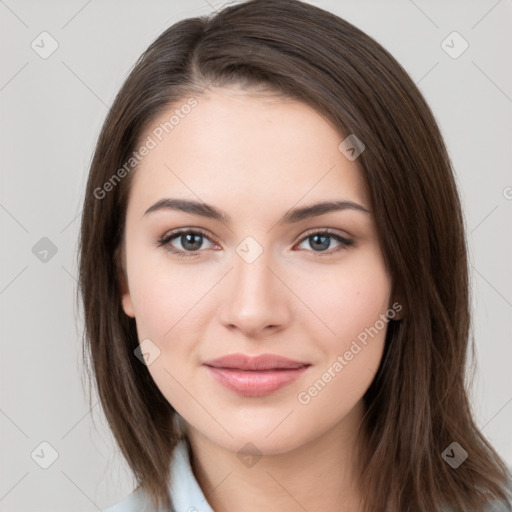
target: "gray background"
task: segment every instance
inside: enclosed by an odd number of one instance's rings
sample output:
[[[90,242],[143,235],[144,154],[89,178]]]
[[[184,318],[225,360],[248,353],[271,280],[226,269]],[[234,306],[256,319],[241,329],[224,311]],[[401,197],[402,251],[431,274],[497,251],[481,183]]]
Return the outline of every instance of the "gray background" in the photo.
[[[76,244],[85,183],[94,144],[109,105],[138,56],[162,31],[179,19],[210,13],[222,3],[202,0],[188,1],[45,1],[0,0],[1,52],[0,100],[1,104],[1,164],[0,224],[1,228],[0,278],[1,336],[2,342],[0,424],[1,429],[0,504],[1,511],[94,511],[123,499],[133,488],[133,480],[110,435],[95,396],[89,411],[81,379],[81,322],[74,305],[76,281]],[[511,2],[494,0],[437,2],[424,0],[370,1],[324,1],[310,2],[342,16],[371,35],[399,60],[423,92],[439,123],[454,164],[465,210],[472,268],[473,301],[478,370],[472,385],[472,400],[478,425],[511,467],[512,379],[511,313],[512,303],[511,239],[512,177],[510,173],[511,111]],[[455,30],[469,43],[469,48],[456,59],[449,56],[440,43]],[[48,31],[60,46],[45,60],[30,45],[44,31]],[[59,455],[47,470],[39,466],[52,452],[39,444],[46,440]],[[46,236],[58,250],[42,259]],[[454,51],[460,48],[460,42],[453,42]]]

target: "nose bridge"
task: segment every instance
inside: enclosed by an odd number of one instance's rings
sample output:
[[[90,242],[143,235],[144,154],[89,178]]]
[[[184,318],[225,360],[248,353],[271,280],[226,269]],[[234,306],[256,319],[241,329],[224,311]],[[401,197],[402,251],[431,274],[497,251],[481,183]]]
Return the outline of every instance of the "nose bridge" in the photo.
[[[276,265],[270,249],[264,250],[263,246],[252,237],[247,237],[237,246],[233,261],[234,268],[231,274],[229,293],[223,308],[222,319],[225,324],[235,325],[242,330],[255,331],[270,326],[280,326],[287,321],[287,298],[286,288],[276,276],[275,269]]]
[[[272,265],[270,251],[266,251],[253,260],[249,261],[237,254],[234,263],[234,290],[239,292],[238,299],[244,298],[244,302],[252,297],[259,299],[266,298],[266,295],[270,295],[276,284],[272,282],[275,278],[270,269]]]

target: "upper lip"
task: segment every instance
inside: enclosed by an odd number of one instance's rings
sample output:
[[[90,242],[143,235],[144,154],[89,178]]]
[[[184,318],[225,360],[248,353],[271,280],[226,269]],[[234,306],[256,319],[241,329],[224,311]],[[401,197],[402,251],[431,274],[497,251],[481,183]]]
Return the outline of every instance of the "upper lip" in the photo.
[[[293,360],[280,356],[272,354],[263,354],[256,356],[248,356],[244,354],[239,353],[235,354],[231,354],[214,359],[205,361],[203,364],[211,367],[224,368],[247,370],[289,369],[304,367],[309,366],[309,363],[305,363]]]

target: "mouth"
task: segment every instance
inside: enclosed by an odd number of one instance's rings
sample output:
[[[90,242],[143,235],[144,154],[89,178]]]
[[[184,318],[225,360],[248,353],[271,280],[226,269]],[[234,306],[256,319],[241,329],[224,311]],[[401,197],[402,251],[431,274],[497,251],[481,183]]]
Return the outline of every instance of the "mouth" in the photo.
[[[255,357],[246,356],[242,354],[234,354],[202,363],[215,380],[222,385],[232,391],[243,396],[255,397],[268,395],[299,379],[311,364],[293,360],[279,356],[268,354]]]
[[[310,365],[310,363],[294,360],[281,356],[273,354],[263,354],[256,356],[249,356],[244,354],[236,353],[205,361],[203,364],[212,367],[243,370],[268,370],[295,369]]]

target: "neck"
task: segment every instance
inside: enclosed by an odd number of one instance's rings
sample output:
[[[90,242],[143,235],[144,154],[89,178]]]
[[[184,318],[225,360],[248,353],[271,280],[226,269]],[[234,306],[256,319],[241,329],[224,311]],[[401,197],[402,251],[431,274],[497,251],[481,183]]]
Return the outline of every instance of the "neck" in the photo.
[[[340,422],[320,436],[285,453],[264,455],[253,465],[246,467],[235,453],[220,446],[205,436],[191,425],[188,426],[188,436],[192,452],[191,463],[194,474],[208,502],[215,512],[231,512],[238,509],[247,512],[266,510],[278,510],[284,512],[316,511],[335,510],[339,512],[357,512],[361,510],[356,471],[358,459],[356,437],[363,412],[363,405],[361,401]]]

